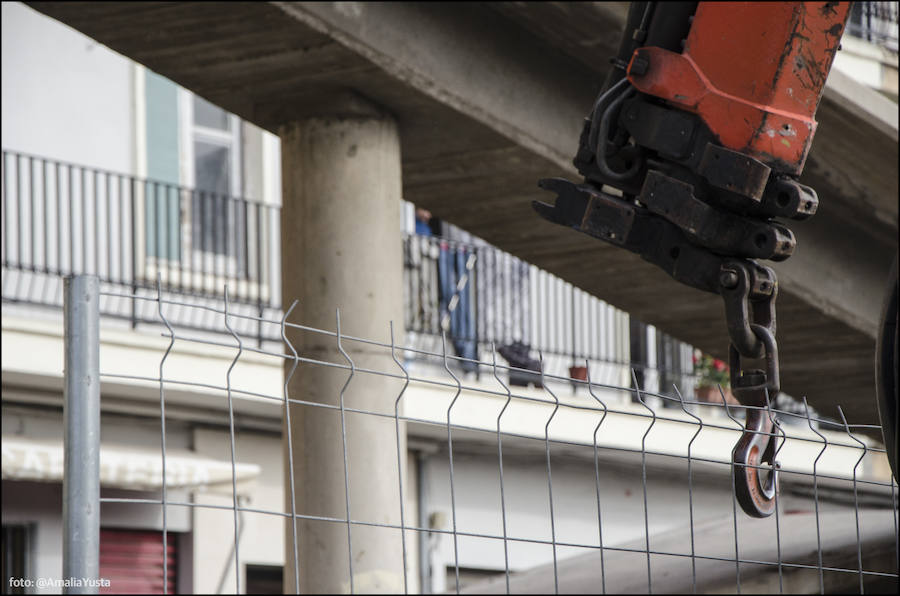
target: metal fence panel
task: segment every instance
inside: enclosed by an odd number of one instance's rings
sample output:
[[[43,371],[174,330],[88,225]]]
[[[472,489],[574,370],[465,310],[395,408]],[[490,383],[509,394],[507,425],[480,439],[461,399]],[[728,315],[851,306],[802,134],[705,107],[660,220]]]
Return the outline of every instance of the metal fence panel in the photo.
[[[874,425],[849,425],[839,409],[837,420],[813,414],[807,406],[801,413],[739,405],[701,402],[679,392],[646,391],[631,370],[632,385],[600,383],[592,378],[593,367],[587,361],[587,379],[580,380],[501,365],[494,350],[484,362],[450,355],[445,337],[440,352],[395,345],[393,325],[386,323],[387,342],[342,333],[338,311],[333,332],[290,321],[293,306],[278,320],[234,313],[226,290],[220,307],[201,306],[165,297],[160,287],[155,297],[107,292],[105,296],[154,302],[168,347],[160,355],[158,376],[141,376],[132,371],[100,370],[103,380],[154,384],[159,390],[162,475],[161,499],[101,498],[101,502],[162,508],[164,544],[168,507],[231,511],[235,584],[242,589],[240,536],[248,514],[343,527],[347,543],[332,555],[346,560],[348,589],[366,591],[354,571],[354,541],[373,530],[389,530],[404,554],[396,563],[404,591],[409,592],[411,540],[438,540],[453,553],[447,590],[488,592],[749,591],[773,588],[776,576],[779,591],[853,589],[889,589],[897,584],[897,484],[861,471],[886,452],[868,437],[880,429]],[[343,493],[329,496],[344,514],[321,515],[291,506],[276,510],[249,506],[238,498],[234,402],[248,398],[280,404],[287,427],[288,458],[301,437],[291,434],[290,416],[306,410],[330,411],[340,418]],[[201,387],[215,392],[226,402],[231,469],[231,503],[218,505],[168,498],[165,445],[167,392]],[[773,422],[783,488],[775,499],[812,502],[812,515],[798,515],[782,506],[767,520],[751,520],[741,512],[731,486],[725,486],[727,519],[709,519],[710,487],[720,487],[724,469],[733,482],[735,471],[725,445],[733,445],[743,428],[743,416],[751,409],[762,410]],[[346,420],[350,417],[389,422],[398,466],[383,476],[396,479],[394,507],[399,510],[399,523],[355,516],[351,496],[354,464],[347,444],[359,440]],[[450,515],[446,525],[411,516],[404,508],[405,428],[409,424],[431,440],[447,462],[440,474],[449,492]],[[496,502],[487,504],[488,488],[478,498],[499,522],[492,525],[474,519],[465,506],[473,497],[459,491],[470,484],[465,446],[478,443],[482,460],[496,462]],[[221,378],[191,378],[171,375],[166,362],[182,347],[234,350],[229,366]],[[298,367],[345,375],[337,401],[329,404],[291,393],[289,387]],[[234,371],[252,353],[287,364],[282,394],[261,393]],[[230,337],[200,336],[172,325],[166,313],[174,308],[199,308],[212,313]],[[393,410],[380,411],[344,394],[376,377],[395,379],[399,391],[392,398]],[[492,579],[468,585],[470,551],[486,544],[503,553],[503,566]],[[628,541],[613,537],[622,524],[610,494],[610,473],[639,492],[627,524],[634,533]],[[269,351],[244,340],[234,327],[243,318],[279,330],[284,349]],[[335,346],[340,356],[332,360],[298,352],[288,336],[307,333]],[[574,510],[563,486],[553,481],[561,474],[588,482],[593,506]],[[515,462],[524,456],[533,468],[542,467],[542,482],[509,492]],[[523,530],[515,504],[539,494],[544,507]],[[545,564],[523,570],[513,562],[525,547],[542,550]],[[350,352],[358,346],[382,355],[388,365],[370,368],[355,361]],[[410,374],[409,358],[432,361],[443,370],[442,377]],[[293,590],[300,590],[301,561],[295,547],[284,565],[293,568]],[[533,374],[534,390],[510,386],[510,373]],[[577,453],[590,467],[573,475],[567,461]],[[463,363],[495,382],[493,389],[465,373]],[[286,479],[291,491],[300,483],[291,460]],[[304,526],[293,523],[290,544],[299,544]],[[678,482],[663,491],[659,482],[673,475]],[[577,532],[590,527],[590,540]],[[755,466],[761,475],[770,471],[767,466]],[[574,384],[578,392],[559,391]]]

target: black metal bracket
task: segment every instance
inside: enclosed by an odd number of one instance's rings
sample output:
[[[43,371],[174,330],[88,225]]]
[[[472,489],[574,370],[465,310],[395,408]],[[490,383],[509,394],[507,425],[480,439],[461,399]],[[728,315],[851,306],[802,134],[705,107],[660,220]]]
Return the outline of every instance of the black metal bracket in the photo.
[[[662,269],[676,280],[692,287],[716,294],[720,293],[719,272],[726,259],[694,245],[676,225],[654,214],[646,208],[604,192],[588,184],[578,185],[561,178],[539,180],[539,187],[558,193],[557,200],[553,205],[533,200],[532,205],[541,216],[550,221],[576,230],[633,252]]]
[[[554,205],[533,201],[533,207],[544,218],[633,252],[662,269],[675,280],[698,289],[723,296],[729,335],[733,346],[743,355],[749,357],[762,357],[765,352],[763,343],[752,327],[756,325],[765,328],[774,336],[776,328],[775,305],[777,282],[774,272],[750,259],[722,256],[693,244],[680,227],[643,206],[602,191],[589,184],[578,185],[562,178],[542,179],[538,186],[558,194]]]
[[[743,217],[711,206],[695,197],[692,186],[652,169],[647,175],[639,200],[652,211],[679,227],[691,240],[717,254],[782,261],[790,257],[796,244],[793,232],[780,224]]]

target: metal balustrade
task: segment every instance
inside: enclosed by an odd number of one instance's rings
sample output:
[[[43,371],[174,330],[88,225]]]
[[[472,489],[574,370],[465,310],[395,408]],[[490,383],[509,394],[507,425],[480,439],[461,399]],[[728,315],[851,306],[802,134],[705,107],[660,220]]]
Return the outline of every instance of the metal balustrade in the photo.
[[[272,318],[280,314],[280,206],[13,151],[2,151],[3,301],[61,308],[63,275],[94,274],[106,290],[125,289],[132,295],[154,295],[158,280],[164,295],[181,300],[190,297],[200,306],[221,299],[224,285],[230,287],[230,300],[239,313]],[[690,366],[630,362],[628,315],[553,275],[492,246],[409,234],[403,236],[405,329],[438,341],[443,332],[459,357],[476,360],[494,346],[525,354],[534,361],[541,355],[554,373],[583,379],[583,361],[609,365],[610,382],[626,383],[629,368],[670,368],[664,379],[690,385]],[[102,314],[130,321],[132,326],[155,321],[156,314],[137,299],[108,300],[101,305]],[[193,311],[172,314],[180,325],[198,330],[221,331]],[[281,340],[276,329],[260,324],[239,331],[256,336],[257,344]]]
[[[898,52],[898,2],[853,2],[850,18],[847,24],[847,34],[880,45],[894,52]]]

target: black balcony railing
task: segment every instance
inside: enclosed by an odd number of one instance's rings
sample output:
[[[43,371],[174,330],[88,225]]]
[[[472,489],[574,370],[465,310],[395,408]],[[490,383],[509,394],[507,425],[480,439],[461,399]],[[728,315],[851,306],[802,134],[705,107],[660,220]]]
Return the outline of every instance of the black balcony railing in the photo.
[[[182,186],[5,150],[2,154],[2,259],[4,271],[3,301],[60,306],[61,296],[35,280],[78,274],[95,274],[102,282],[131,292],[156,291],[158,280],[163,291],[197,299],[221,299],[227,284],[231,303],[248,307],[259,313],[279,307],[273,237],[277,242],[279,207],[251,200],[186,188]],[[146,320],[158,320],[153,313],[143,313],[135,300],[130,301],[130,312],[119,304],[115,310],[102,313],[131,319],[133,325]],[[9,272],[18,272],[14,283],[6,283]]]
[[[94,273],[104,283],[128,295],[156,293],[158,279],[163,292],[198,304],[221,305],[226,284],[232,312],[271,319],[280,313],[280,208],[272,205],[10,151],[2,151],[3,302],[60,307],[62,302],[61,276]],[[629,367],[667,369],[683,385],[684,368],[676,358],[647,364],[629,352],[629,323],[625,314],[564,281],[490,245],[465,243],[432,236],[406,235],[404,239],[405,328],[411,332],[437,340],[445,333],[452,353],[465,358],[487,357],[492,345],[524,367],[541,353],[553,374],[566,374],[569,366],[581,367],[585,360],[609,364],[618,376]],[[101,313],[137,324],[160,322],[151,302],[126,298],[101,302]],[[221,330],[220,321],[196,319],[197,309],[172,310],[168,315],[181,326],[208,331]],[[280,329],[239,319],[240,333],[256,335],[259,342],[280,340]],[[620,383],[628,380],[616,377],[605,381]]]
[[[629,368],[634,367],[642,378],[648,370],[666,388],[673,380],[680,386],[687,384],[691,365],[690,348],[660,333],[656,342],[665,349],[650,349],[654,360],[649,362],[648,354],[635,354],[632,344],[629,320],[626,314],[555,276],[490,245],[465,243],[432,236],[410,235],[404,238],[405,282],[405,326],[408,331],[434,337],[445,334],[453,352],[464,359],[492,358],[487,352],[493,347],[514,366],[536,370],[538,353],[543,354],[545,362],[544,370],[556,374],[578,376],[586,360],[601,367],[593,370],[609,376],[604,381],[628,383]]]
[[[882,46],[894,52],[898,52],[898,2],[853,2],[850,16],[847,26],[847,34]]]

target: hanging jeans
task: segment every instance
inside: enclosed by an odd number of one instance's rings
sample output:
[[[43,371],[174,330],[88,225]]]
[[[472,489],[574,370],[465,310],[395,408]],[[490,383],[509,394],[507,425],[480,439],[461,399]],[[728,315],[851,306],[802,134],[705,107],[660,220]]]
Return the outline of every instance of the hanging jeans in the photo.
[[[466,272],[466,263],[470,254],[465,248],[451,249],[448,244],[442,242],[438,265],[441,294],[440,304],[443,317],[449,310],[449,335],[458,356],[462,358],[477,360],[477,344],[475,340],[475,325],[471,305],[471,272]],[[459,364],[466,372],[473,372],[478,368],[474,362],[463,361]],[[469,278],[461,291],[457,289],[460,278],[468,273]],[[458,293],[458,299],[450,311],[452,297]]]

